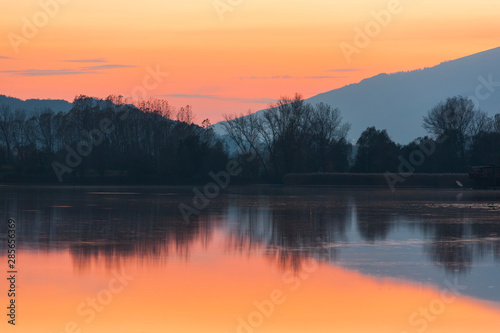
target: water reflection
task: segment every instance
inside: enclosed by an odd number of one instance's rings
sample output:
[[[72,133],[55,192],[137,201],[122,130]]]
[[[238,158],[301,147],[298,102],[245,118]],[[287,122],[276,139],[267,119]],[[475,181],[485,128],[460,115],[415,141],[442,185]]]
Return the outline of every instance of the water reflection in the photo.
[[[274,259],[281,267],[297,269],[305,258],[314,258],[321,261],[335,261],[337,249],[334,245],[347,242],[346,229],[353,221],[352,211],[356,209],[352,201],[337,201],[333,204],[325,202],[304,201],[302,197],[290,196],[280,198],[261,198],[257,207],[247,207],[248,202],[231,200],[228,202],[227,213],[221,217],[225,221],[229,239],[229,246],[232,251],[251,251],[255,243],[265,249],[265,254]]]
[[[17,221],[20,245],[19,324],[14,329],[20,333],[76,331],[102,333],[112,331],[133,333],[146,332],[384,332],[498,332],[500,289],[499,220],[495,205],[499,198],[495,192],[467,192],[439,191],[403,191],[359,190],[263,188],[232,188],[212,201],[199,217],[187,225],[178,210],[178,204],[192,202],[191,188],[87,188],[1,187],[1,218],[14,217]],[[106,292],[117,273],[128,276],[126,287],[106,298]],[[98,299],[101,310],[91,310],[89,300]],[[5,241],[0,241],[0,252],[5,253]],[[74,330],[66,329],[68,323],[75,323]],[[454,294],[450,286],[461,286]],[[443,301],[443,291],[447,291],[447,302]],[[0,233],[5,239],[5,228]]]
[[[22,222],[18,231],[22,246],[27,249],[43,251],[69,249],[76,267],[82,271],[98,257],[110,266],[125,257],[136,257],[142,260],[165,260],[172,252],[189,260],[190,248],[197,240],[206,246],[213,241],[214,232],[221,230],[225,233],[224,245],[227,252],[251,254],[258,251],[277,263],[280,267],[297,269],[306,257],[332,263],[341,260],[338,254],[362,245],[384,249],[390,241],[401,249],[409,238],[420,244],[415,250],[426,254],[428,261],[452,274],[466,273],[485,260],[500,261],[500,227],[498,211],[488,208],[500,198],[493,192],[462,192],[458,198],[456,192],[434,191],[401,192],[394,195],[386,191],[364,191],[266,188],[233,189],[212,201],[207,209],[189,224],[185,223],[177,207],[180,202],[189,203],[192,199],[190,188],[60,188],[40,187],[26,188],[4,187],[2,191],[3,201],[2,218],[13,217]],[[359,254],[368,262],[374,252],[360,250]],[[391,263],[397,252],[387,252],[385,261]],[[1,242],[0,249],[6,245]]]

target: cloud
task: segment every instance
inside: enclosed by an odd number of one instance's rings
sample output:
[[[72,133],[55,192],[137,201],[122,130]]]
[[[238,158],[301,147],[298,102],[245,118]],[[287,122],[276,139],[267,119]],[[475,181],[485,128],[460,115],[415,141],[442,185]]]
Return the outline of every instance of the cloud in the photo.
[[[68,69],[42,70],[36,69],[20,70],[16,70],[0,71],[0,73],[4,73],[11,74],[18,76],[47,76],[68,75],[91,74],[100,74],[103,72],[99,70],[123,68],[131,68],[137,66],[123,65],[101,65],[97,66],[92,66],[82,67],[74,69]]]
[[[246,80],[266,80],[285,79],[332,79],[345,78],[348,76],[324,76],[326,75],[320,76],[306,76],[302,77],[296,76],[285,75],[283,76],[267,76],[269,77],[264,76],[258,77],[260,76],[240,77],[234,77],[235,79]]]
[[[310,76],[308,77],[302,77],[305,79],[333,79],[342,78],[346,78],[349,76]]]
[[[82,70],[96,70],[107,69],[126,68],[133,68],[138,66],[129,65],[125,65],[109,64],[110,65],[105,65],[91,66],[81,67]]]
[[[13,74],[17,76],[47,76],[66,75],[89,74],[94,74],[98,72],[92,71],[82,71],[67,69],[49,70],[45,70],[29,69],[27,70],[18,70],[0,71],[0,73],[9,73]]]
[[[287,75],[283,75],[285,76],[259,76],[241,77],[235,77],[236,79],[245,80],[264,80],[273,79],[271,80],[278,79],[287,79],[298,78]]]
[[[225,101],[232,101],[240,103],[248,103],[267,104],[275,102],[275,99],[265,98],[257,98],[253,99],[249,98],[224,97],[219,95],[214,95],[192,94],[163,94],[165,95],[158,95],[162,97],[184,98],[203,99],[207,99]]]
[[[65,60],[62,62],[79,63],[104,63],[108,61],[104,58],[97,58],[95,59],[81,59],[69,60]]]
[[[0,56],[0,59],[12,60],[15,58],[4,56]]]
[[[332,69],[326,70],[329,72],[351,72],[360,71],[360,69],[352,68],[342,68],[338,69]]]
[[[165,97],[184,98],[192,98],[211,99],[221,99],[221,97],[217,95],[211,95],[193,94],[167,94],[163,95],[160,95]]]
[[[276,101],[276,99],[268,98],[257,98],[255,99],[240,99],[236,102],[241,103],[249,103],[264,104],[268,104],[275,103]]]

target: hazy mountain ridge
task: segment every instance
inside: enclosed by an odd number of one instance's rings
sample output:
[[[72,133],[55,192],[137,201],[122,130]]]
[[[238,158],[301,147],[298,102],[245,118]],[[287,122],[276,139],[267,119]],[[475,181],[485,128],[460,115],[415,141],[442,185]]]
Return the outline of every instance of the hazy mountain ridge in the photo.
[[[58,111],[67,112],[72,108],[72,103],[65,100],[53,99],[31,99],[23,100],[18,98],[2,95],[0,95],[0,104],[5,104],[10,106],[12,110],[23,109],[27,111],[28,113],[32,113],[39,109],[51,108],[55,112],[60,112]]]
[[[476,88],[491,77],[493,82],[500,82],[500,67],[497,63],[500,59],[500,48],[494,49],[454,60],[444,62],[434,67],[408,72],[400,72],[392,74],[381,74],[364,80],[359,83],[334,90],[313,97],[307,100],[312,103],[323,102],[341,108],[344,119],[353,125],[349,137],[356,138],[367,126],[375,126],[381,129],[385,128],[394,140],[401,143],[406,143],[417,137],[426,134],[421,125],[423,116],[435,105],[448,97],[459,95],[467,97],[473,97],[479,108],[493,115],[500,111],[500,87],[484,87],[479,90],[480,94],[476,97]]]
[[[405,144],[418,137],[426,135],[422,126],[422,119],[433,106],[449,97],[460,95],[473,98],[481,110],[488,112],[491,117],[500,111],[500,48],[496,48],[454,60],[447,60],[433,67],[389,74],[382,73],[354,84],[349,85],[311,97],[307,101],[311,103],[324,102],[340,109],[344,120],[352,125],[348,138],[357,139],[363,130],[370,126],[375,126],[379,129],[386,129],[394,141]],[[223,133],[222,123],[217,123],[215,127],[217,132]],[[476,96],[477,86],[484,86],[479,89],[480,95]],[[486,87],[484,82],[493,81]]]

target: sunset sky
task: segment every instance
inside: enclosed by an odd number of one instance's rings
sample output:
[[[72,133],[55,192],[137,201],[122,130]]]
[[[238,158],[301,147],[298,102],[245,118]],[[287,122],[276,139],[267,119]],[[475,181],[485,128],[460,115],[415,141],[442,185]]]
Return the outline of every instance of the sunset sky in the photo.
[[[2,1],[0,52],[0,93],[20,98],[47,98],[72,100],[79,93],[103,98],[111,94],[131,96],[146,83],[148,95],[167,99],[175,107],[192,104],[197,123],[208,117],[213,123],[222,119],[222,114],[260,110],[281,96],[302,93],[306,98],[379,74],[421,68],[500,46],[500,28],[498,21],[500,2],[493,0],[470,1],[460,0],[401,0],[398,5],[389,0],[328,1],[324,0],[297,1],[245,0],[201,0],[179,1],[152,0],[138,1],[120,0],[25,0],[21,1]],[[355,46],[356,29],[371,28],[369,40],[347,59],[341,49],[342,42]],[[393,10],[386,22],[378,23],[372,15],[388,8]],[[161,77],[158,83],[150,78],[147,68],[170,74]]]

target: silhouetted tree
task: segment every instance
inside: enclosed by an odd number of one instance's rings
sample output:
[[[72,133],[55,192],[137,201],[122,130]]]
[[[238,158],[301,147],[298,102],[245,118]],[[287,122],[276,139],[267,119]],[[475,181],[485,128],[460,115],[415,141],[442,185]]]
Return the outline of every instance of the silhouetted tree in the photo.
[[[204,128],[191,124],[193,117],[190,107],[181,110],[180,117],[184,122],[174,121],[168,118],[171,112],[167,101],[155,99],[137,101],[141,110],[119,96],[111,96],[103,100],[81,95],[74,99],[72,108],[67,114],[55,113],[51,109],[39,110],[32,117],[26,118],[26,112],[17,109],[14,115],[8,106],[2,105],[0,110],[0,152],[4,154],[1,160],[3,164],[8,163],[27,180],[33,179],[27,174],[36,174],[36,181],[52,181],[56,179],[54,163],[59,163],[59,170],[66,170],[61,174],[63,178],[82,181],[96,181],[96,175],[102,181],[106,181],[108,173],[112,179],[128,182],[160,182],[175,183],[198,182],[208,180],[210,170],[225,170],[228,157],[223,144],[217,137],[212,128]],[[72,155],[73,163],[68,163],[68,155]],[[107,130],[101,129],[104,123]]]
[[[423,127],[436,138],[443,138],[447,147],[453,149],[456,154],[452,160],[462,160],[465,164],[466,158],[466,151],[472,137],[482,131],[490,131],[492,124],[492,120],[488,117],[486,113],[474,108],[474,103],[469,99],[460,96],[456,96],[447,99],[445,102],[441,102],[428,112],[427,116],[423,117]]]
[[[13,115],[10,106],[2,103],[0,110],[0,140],[5,144],[4,154],[5,154],[4,158],[7,162],[11,159],[12,143],[13,136],[12,138]]]
[[[342,124],[342,118],[339,110],[325,104],[312,105],[305,103],[300,95],[296,94],[293,98],[283,97],[274,104],[267,110],[258,114],[225,115],[226,122],[222,123],[228,135],[237,147],[240,158],[253,166],[257,165],[262,174],[271,179],[280,180],[283,175],[292,172],[308,172],[343,171],[347,169],[350,152],[350,146],[345,140],[350,124]]]
[[[500,132],[482,132],[473,137],[470,152],[470,159],[472,164],[479,165],[500,165]]]
[[[500,133],[500,113],[494,116],[493,131]]]
[[[355,159],[355,163],[353,167],[353,172],[379,173],[396,171],[398,164],[398,160],[397,158],[400,153],[400,149],[390,138],[386,131],[387,130],[378,130],[374,127],[369,127],[364,131],[362,132],[357,142],[357,154]]]
[[[342,120],[338,107],[334,109],[329,105],[319,102],[312,110],[310,133],[312,141],[312,161],[316,161],[316,169],[321,172],[334,171],[345,171],[347,166],[346,164],[350,151],[342,149],[348,147],[346,141],[346,137],[350,128],[350,124],[341,124]]]

